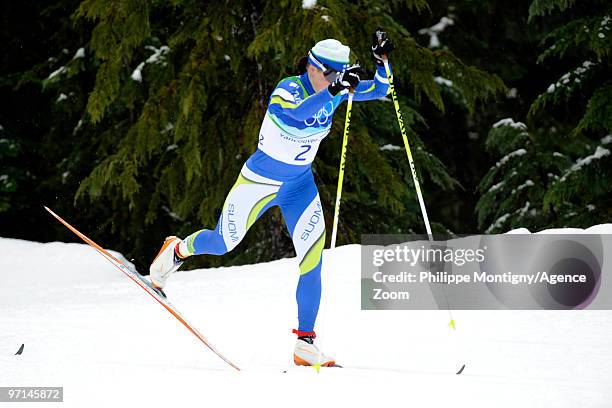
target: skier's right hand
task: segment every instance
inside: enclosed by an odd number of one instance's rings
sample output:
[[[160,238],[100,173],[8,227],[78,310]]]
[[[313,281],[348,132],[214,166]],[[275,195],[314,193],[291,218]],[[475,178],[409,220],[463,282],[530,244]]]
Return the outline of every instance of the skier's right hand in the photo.
[[[345,69],[328,87],[330,94],[334,96],[340,93],[345,94],[351,89],[355,89],[359,83],[362,72],[361,68],[357,63]]]

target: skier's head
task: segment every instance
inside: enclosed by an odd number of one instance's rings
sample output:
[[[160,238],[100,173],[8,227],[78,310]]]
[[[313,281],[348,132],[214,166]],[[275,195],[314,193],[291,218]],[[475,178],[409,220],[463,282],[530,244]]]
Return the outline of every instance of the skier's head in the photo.
[[[309,52],[309,64],[313,65],[323,71],[332,70],[339,72],[343,71],[348,66],[349,62],[350,48],[339,41],[334,39],[326,39],[316,43],[313,48]]]
[[[334,39],[326,39],[316,43],[312,49],[308,52],[308,61],[307,70],[311,83],[317,92],[326,87],[335,80],[338,74],[348,67],[349,62],[350,48],[339,41]]]

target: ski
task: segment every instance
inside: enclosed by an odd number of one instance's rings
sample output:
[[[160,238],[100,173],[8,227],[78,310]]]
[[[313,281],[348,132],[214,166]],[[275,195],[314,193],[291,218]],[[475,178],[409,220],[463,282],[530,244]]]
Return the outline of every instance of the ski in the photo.
[[[148,281],[137,272],[115,257],[109,252],[79,231],[50,209],[44,205],[44,208],[62,224],[94,249],[108,261],[111,263],[125,275],[144,290],[182,324],[199,340],[207,347],[230,366],[239,371],[238,367],[219,352],[200,332],[186,320],[170,302],[153,288]]]
[[[320,373],[320,369],[325,368],[325,369],[330,368],[344,368],[344,366],[337,364],[333,364],[335,365],[325,366],[321,365],[307,366],[297,366],[297,365],[291,368],[287,368],[283,370],[281,370],[281,373],[288,373],[289,371],[296,370],[301,370],[307,368],[311,368]]]

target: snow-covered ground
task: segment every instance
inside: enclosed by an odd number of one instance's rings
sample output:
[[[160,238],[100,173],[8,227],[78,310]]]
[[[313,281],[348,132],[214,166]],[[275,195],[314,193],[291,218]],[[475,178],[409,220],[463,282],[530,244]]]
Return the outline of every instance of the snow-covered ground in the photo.
[[[292,406],[503,407],[612,407],[612,311],[453,311],[458,330],[448,329],[448,311],[360,311],[360,246],[350,245],[325,252],[323,304],[318,323],[318,344],[346,368],[316,369],[293,367],[291,359],[295,336],[289,332],[296,324],[295,288],[299,274],[293,258],[246,266],[179,272],[170,280],[167,291],[173,303],[219,350],[243,369],[235,372],[199,342],[167,312],[90,247],[80,244],[42,243],[0,238],[0,386],[64,386],[64,402],[56,405],[75,407],[145,406],[150,407]],[[462,362],[468,365],[462,375],[454,375]],[[22,355],[14,355],[22,343],[26,345]]]

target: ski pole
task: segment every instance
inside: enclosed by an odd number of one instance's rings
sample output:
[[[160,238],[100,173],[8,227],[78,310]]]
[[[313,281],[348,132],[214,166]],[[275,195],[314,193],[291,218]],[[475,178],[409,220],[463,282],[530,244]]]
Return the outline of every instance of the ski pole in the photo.
[[[348,141],[348,135],[350,124],[353,96],[353,92],[349,92],[346,114],[342,149],[340,163],[339,174],[336,198],[332,232],[331,244],[330,248],[335,248],[337,232],[337,226],[339,217],[340,205],[342,190],[344,172]]]
[[[390,71],[387,57],[384,55],[383,60],[387,78],[388,79],[394,105],[400,129],[403,139],[408,158],[413,180],[421,210],[427,233],[430,241],[433,241],[433,238],[429,221],[420,186],[407,136],[405,127],[401,113],[397,95],[394,85],[393,78]]]
[[[433,242],[433,237],[427,213],[419,183],[407,136],[405,127],[401,113],[397,95],[394,85],[393,78],[390,71],[387,55],[383,56],[383,61],[392,96],[393,101],[400,129],[403,139],[408,158],[411,171],[420,206],[429,240],[431,242]],[[455,321],[453,317],[449,301],[443,288],[442,291],[446,301],[450,319],[449,326],[451,329],[455,330]],[[456,374],[461,374],[465,367],[464,363]]]

